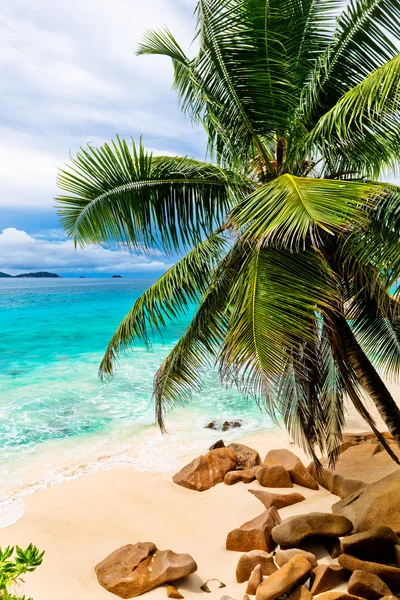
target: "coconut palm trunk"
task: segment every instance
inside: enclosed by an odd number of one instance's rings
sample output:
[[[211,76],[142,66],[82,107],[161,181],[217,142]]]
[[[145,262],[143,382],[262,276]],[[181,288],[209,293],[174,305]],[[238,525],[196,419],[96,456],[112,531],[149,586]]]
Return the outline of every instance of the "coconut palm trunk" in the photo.
[[[349,364],[354,371],[363,389],[369,396],[375,405],[382,419],[385,423],[389,431],[393,436],[400,448],[400,410],[385,384],[358,343],[346,319],[342,316],[335,317],[335,326],[339,335]]]

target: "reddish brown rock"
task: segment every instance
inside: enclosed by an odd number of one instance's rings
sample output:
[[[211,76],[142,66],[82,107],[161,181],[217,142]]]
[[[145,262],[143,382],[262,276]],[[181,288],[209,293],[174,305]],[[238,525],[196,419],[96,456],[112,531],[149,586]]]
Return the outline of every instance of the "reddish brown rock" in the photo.
[[[361,559],[379,563],[395,563],[395,545],[400,544],[400,540],[390,527],[384,526],[379,526],[366,531],[354,534],[343,538],[342,543],[343,552]]]
[[[236,578],[239,584],[248,580],[252,571],[257,565],[261,565],[262,574],[265,576],[269,576],[277,570],[273,556],[262,550],[253,550],[242,555],[239,560],[236,569]]]
[[[337,586],[345,582],[349,579],[349,575],[348,571],[339,565],[331,565],[321,564],[314,569],[311,578],[312,584],[310,590],[313,595],[319,594],[332,589]]]
[[[267,509],[274,505],[278,509],[295,504],[306,499],[300,494],[296,493],[282,494],[274,494],[274,493],[262,490],[256,490],[250,489],[249,492],[262,502]]]
[[[400,470],[399,467],[396,471],[374,483],[371,484],[333,505],[332,508],[333,513],[342,515],[347,517],[353,522],[354,528],[353,533],[362,532],[380,526],[385,526],[389,527],[398,535],[400,535]]]
[[[234,470],[236,466],[236,453],[231,447],[212,450],[205,455],[202,455],[194,460],[173,476],[174,483],[193,490],[200,491],[204,491],[209,489],[224,480],[225,475],[230,471]]]
[[[244,594],[243,599],[244,600],[250,600],[250,598],[248,594]]]
[[[355,596],[345,592],[326,592],[318,596],[318,600],[363,600],[363,599],[357,596]]]
[[[309,578],[311,571],[311,566],[308,560],[299,554],[294,557],[280,569],[278,570],[269,577],[258,587],[256,595],[256,600],[274,600],[280,596],[301,585]]]
[[[371,484],[399,470],[399,467],[379,444],[369,443],[348,448],[339,458],[333,471],[327,468],[323,470],[322,474],[316,477],[321,485],[342,499],[358,491],[367,484]],[[400,450],[395,444],[391,444],[391,448],[400,458]],[[316,475],[314,467],[311,464],[309,468],[314,477]]]
[[[340,451],[343,452],[350,447],[355,445],[359,445],[367,443],[372,443],[377,444],[378,440],[375,434],[371,432],[365,432],[361,433],[347,433],[343,435],[342,443],[340,447]],[[386,431],[385,432],[381,432],[384,437],[389,440],[394,440],[393,436],[390,432]]]
[[[261,565],[257,565],[252,572],[248,581],[247,587],[246,589],[246,593],[251,595],[255,595],[258,587],[263,581],[263,575],[261,567]]]
[[[242,482],[246,484],[250,483],[256,479],[256,473],[260,467],[256,466],[248,469],[231,471],[226,474],[223,482],[227,485],[233,485],[237,483]]]
[[[240,527],[230,532],[227,537],[226,544],[226,549],[241,552],[247,552],[253,550],[263,550],[270,553],[276,545],[271,536],[271,531],[277,524],[281,523],[281,519],[275,507],[272,507],[260,515],[250,521],[245,523]]]
[[[280,488],[294,487],[290,477],[288,473],[283,466],[279,465],[274,466],[265,466],[259,468],[256,475],[257,479],[261,486],[265,487]]]
[[[395,545],[394,549],[395,555],[395,562],[398,567],[400,567],[400,545]]]
[[[182,600],[184,597],[178,590],[174,585],[170,584],[167,588],[167,597],[176,600]]]
[[[353,572],[359,570],[377,575],[379,577],[387,584],[391,590],[395,592],[400,591],[400,568],[389,566],[367,561],[363,561],[355,557],[343,553],[338,560],[340,565],[349,571]]]
[[[220,439],[210,446],[209,451],[222,448],[225,448],[225,444],[223,440],[221,439]]]
[[[285,596],[285,600],[312,600],[313,597],[309,590],[303,585],[296,587],[289,591]]]
[[[325,547],[329,554],[331,558],[335,559],[339,557],[343,552],[341,545],[340,539],[337,537],[321,536],[318,538],[318,542]]]
[[[159,551],[153,543],[138,543],[124,546],[115,551],[98,564],[95,569],[99,583],[107,590],[123,598],[132,598],[142,594],[164,583],[173,582],[183,578],[197,571],[197,565],[191,556],[187,554],[177,554],[169,550]]]
[[[211,578],[213,579],[209,579],[200,586],[201,590],[207,593],[211,593],[212,590],[210,589],[209,584],[212,583],[216,582],[217,585],[211,587],[217,587],[218,589],[226,587],[226,584],[215,578]]]
[[[278,567],[281,567],[289,561],[294,556],[298,554],[302,555],[309,561],[312,568],[316,568],[318,564],[316,558],[314,554],[305,550],[296,548],[292,548],[288,549],[278,549],[275,554],[275,562]]]
[[[236,468],[246,470],[258,466],[262,465],[262,461],[259,453],[255,450],[245,445],[238,443],[232,443],[228,445],[236,452],[237,457],[237,461]]]
[[[350,520],[340,515],[333,515],[329,513],[315,513],[317,512],[304,515],[300,515],[288,518],[272,530],[272,537],[275,542],[285,548],[298,547],[304,539],[313,536],[319,536],[330,537],[343,536],[350,532],[353,526]]]
[[[384,596],[391,595],[391,589],[384,583],[380,577],[372,573],[360,570],[356,570],[351,575],[348,586],[348,592],[355,595],[365,598],[367,600],[378,600]]]
[[[269,466],[275,466],[280,465],[284,467],[289,474],[292,481],[297,484],[311,489],[318,490],[318,484],[297,456],[294,455],[290,450],[283,449],[269,451],[264,460],[264,465]]]

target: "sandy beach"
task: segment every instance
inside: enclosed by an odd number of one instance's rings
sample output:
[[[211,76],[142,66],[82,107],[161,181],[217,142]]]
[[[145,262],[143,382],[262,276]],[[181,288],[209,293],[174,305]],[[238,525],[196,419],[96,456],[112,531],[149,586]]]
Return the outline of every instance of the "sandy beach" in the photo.
[[[27,575],[23,591],[37,600],[68,600],[75,598],[82,600],[104,600],[115,597],[98,585],[94,569],[96,564],[117,548],[128,543],[151,541],[159,548],[192,554],[198,565],[198,572],[177,585],[185,598],[194,599],[201,593],[200,586],[206,579],[217,578],[227,584],[224,589],[212,588],[210,599],[219,599],[224,593],[241,600],[247,584],[237,584],[234,571],[241,553],[225,551],[226,536],[230,530],[255,517],[263,511],[263,505],[247,490],[260,488],[257,480],[249,485],[239,484],[232,486],[221,484],[201,494],[176,485],[172,481],[173,472],[163,473],[137,472],[129,467],[85,476],[75,480],[37,492],[26,499],[25,514],[16,525],[0,530],[0,545],[17,544],[24,546],[31,541],[46,552],[43,564],[35,573]],[[310,462],[301,449],[292,444],[285,430],[275,429],[266,433],[246,436],[240,441],[258,450],[262,458],[272,448],[290,448],[306,465]],[[298,491],[306,497],[305,501],[279,510],[282,518],[312,511],[328,511],[337,498],[324,489],[314,491],[295,485],[292,491]],[[347,431],[366,431],[365,425],[354,411],[350,409],[347,422]],[[149,600],[166,599],[166,587],[162,586],[148,593]],[[194,457],[189,455],[178,462],[175,472]],[[325,552],[316,557],[322,562],[333,562]],[[392,390],[399,399],[399,388],[393,385]]]

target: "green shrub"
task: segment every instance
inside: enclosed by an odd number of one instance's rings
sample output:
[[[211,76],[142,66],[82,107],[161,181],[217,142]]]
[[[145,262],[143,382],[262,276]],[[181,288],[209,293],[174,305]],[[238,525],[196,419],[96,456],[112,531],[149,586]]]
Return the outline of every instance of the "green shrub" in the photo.
[[[24,551],[18,546],[14,547],[8,546],[3,551],[0,547],[0,600],[33,600],[32,598],[20,597],[14,595],[9,589],[18,582],[23,582],[22,575],[28,572],[33,572],[42,562],[44,552],[40,552],[36,546],[30,544]]]

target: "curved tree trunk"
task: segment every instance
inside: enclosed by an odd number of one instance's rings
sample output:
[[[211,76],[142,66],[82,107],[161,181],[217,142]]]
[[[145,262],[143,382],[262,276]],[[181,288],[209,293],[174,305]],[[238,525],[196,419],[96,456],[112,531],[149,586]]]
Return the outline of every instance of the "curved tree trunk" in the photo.
[[[334,321],[344,349],[348,361],[355,373],[362,387],[368,394],[374,403],[381,417],[387,426],[389,431],[393,436],[398,445],[400,446],[400,410],[392,396],[381,378],[358,343],[349,325],[344,317],[335,315]]]

